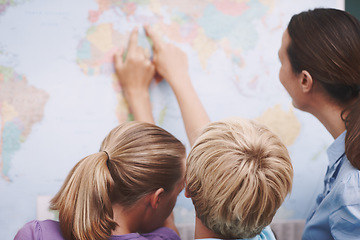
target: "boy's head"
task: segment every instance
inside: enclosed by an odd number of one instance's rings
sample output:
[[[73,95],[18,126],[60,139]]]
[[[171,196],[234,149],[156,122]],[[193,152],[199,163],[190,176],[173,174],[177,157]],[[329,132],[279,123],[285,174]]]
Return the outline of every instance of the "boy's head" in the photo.
[[[291,190],[293,175],[293,170],[289,155],[285,146],[277,136],[263,126],[254,122],[237,118],[233,118],[222,121],[214,122],[207,126],[195,143],[187,159],[186,179],[187,183],[186,189],[187,195],[191,197],[195,207],[196,215],[207,228],[225,238],[251,238],[260,233],[264,227],[270,224],[277,210],[281,205],[287,195]]]

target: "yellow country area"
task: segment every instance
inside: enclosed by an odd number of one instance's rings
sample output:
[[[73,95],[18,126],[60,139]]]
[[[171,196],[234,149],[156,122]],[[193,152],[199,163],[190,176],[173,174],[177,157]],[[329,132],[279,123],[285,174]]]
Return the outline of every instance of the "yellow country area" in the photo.
[[[272,131],[280,137],[284,144],[288,146],[293,144],[300,133],[301,127],[300,123],[293,112],[293,108],[290,108],[289,111],[284,111],[281,107],[279,103],[272,108],[267,109],[261,116],[255,119],[260,123],[264,124],[266,126]]]
[[[267,12],[272,12],[275,6],[275,4],[274,0],[259,0],[259,2],[265,6],[268,6],[269,7],[269,11]]]
[[[198,32],[198,34],[194,40],[192,45],[193,47],[197,52],[199,56],[199,59],[201,64],[204,69],[206,68],[208,59],[209,59],[216,50],[216,43],[207,37],[206,36],[203,29],[199,29]]]
[[[18,116],[18,112],[15,110],[13,106],[9,104],[5,101],[3,103],[2,101],[1,113],[2,119],[3,117],[3,122],[8,122],[12,120],[13,119]]]
[[[166,24],[161,22],[157,25],[156,25],[153,27],[155,31],[166,34],[169,38],[177,42],[184,42],[183,36],[181,34],[181,28],[178,22],[173,22],[170,24]],[[185,41],[186,43],[186,40]]]
[[[98,26],[94,29],[88,33],[87,38],[91,43],[94,46],[103,52],[107,52],[111,50],[113,46],[113,28],[112,24],[108,23],[110,24],[102,24]]]
[[[103,12],[109,9],[111,5],[112,2],[108,0],[97,0],[97,2],[99,6],[99,11]]]
[[[274,0],[260,0],[258,1],[264,5],[269,6],[273,6],[275,4]]]
[[[87,64],[83,63],[82,63],[78,61],[78,64],[81,69],[84,73],[84,74],[88,74],[89,70],[89,68]]]
[[[153,0],[149,2],[151,3],[150,4],[149,6],[152,12],[156,14],[161,15],[161,9],[163,6],[163,4],[159,1],[161,0]]]
[[[78,64],[80,68],[83,72],[84,74],[89,75],[99,75],[101,73],[101,69],[100,65],[90,66],[88,64],[82,63],[78,61]]]

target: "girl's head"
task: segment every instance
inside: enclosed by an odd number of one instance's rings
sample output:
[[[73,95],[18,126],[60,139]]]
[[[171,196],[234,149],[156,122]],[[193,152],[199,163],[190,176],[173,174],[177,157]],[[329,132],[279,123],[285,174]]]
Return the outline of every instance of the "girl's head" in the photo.
[[[52,209],[59,210],[59,217],[62,233],[66,239],[107,239],[116,225],[113,219],[112,204],[117,204],[127,209],[135,207],[140,200],[148,195],[160,190],[164,197],[168,199],[169,203],[161,205],[157,215],[140,225],[144,229],[138,229],[147,231],[159,227],[170,213],[175,204],[177,195],[183,183],[185,167],[185,149],[183,144],[168,132],[152,124],[136,122],[126,122],[113,129],[103,141],[100,152],[86,157],[76,164],[69,174],[61,189],[52,201]]]
[[[280,71],[279,77],[281,82],[292,97],[294,106],[302,110],[314,113],[320,109],[322,103],[317,101],[310,101],[302,92],[311,92],[321,97],[327,102],[341,110],[347,131],[345,140],[347,156],[354,166],[360,169],[360,151],[358,147],[360,143],[360,39],[360,24],[358,20],[350,14],[340,10],[334,9],[314,9],[293,16],[289,23],[288,27],[283,36],[282,45],[279,51],[279,57],[282,65]]]

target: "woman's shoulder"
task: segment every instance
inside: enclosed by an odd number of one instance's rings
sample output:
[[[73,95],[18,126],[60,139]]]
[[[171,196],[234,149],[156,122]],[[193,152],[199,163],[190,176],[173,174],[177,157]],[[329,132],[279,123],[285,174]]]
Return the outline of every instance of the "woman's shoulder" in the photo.
[[[360,205],[359,201],[360,197],[360,171],[352,165],[349,161],[345,155],[345,158],[338,176],[337,177],[336,183],[333,190],[332,189],[333,203],[336,204],[340,208],[350,205],[357,206],[360,210]]]
[[[360,226],[360,201],[359,203],[360,195],[360,172],[357,168],[353,167],[349,161],[345,161],[342,167],[344,171],[342,173],[339,180],[334,189],[333,198],[329,199],[333,207],[329,213],[328,219],[332,235],[336,239],[357,239],[360,233],[360,229],[355,226]]]
[[[34,220],[27,223],[19,230],[14,239],[15,240],[32,240],[47,239],[60,240],[64,240],[61,233],[59,222],[51,220],[37,221],[39,220]]]
[[[348,186],[352,188],[356,187],[360,189],[360,170],[354,167],[347,158],[345,155],[344,158],[338,178],[339,178],[339,183],[341,186],[346,188]]]

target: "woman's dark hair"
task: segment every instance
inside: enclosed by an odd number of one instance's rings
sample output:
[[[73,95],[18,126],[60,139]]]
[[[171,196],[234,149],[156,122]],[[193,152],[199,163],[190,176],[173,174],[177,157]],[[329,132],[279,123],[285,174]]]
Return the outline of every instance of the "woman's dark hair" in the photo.
[[[343,108],[342,117],[344,119],[347,131],[345,141],[346,154],[349,160],[356,168],[360,169],[360,99],[359,95],[360,81],[360,23],[355,17],[348,13],[337,9],[326,9],[321,8],[310,10],[293,16],[288,26],[288,31],[291,41],[287,50],[288,56],[294,73],[298,74],[305,70],[309,72],[314,80],[314,84],[319,84],[325,91],[332,101]]]

